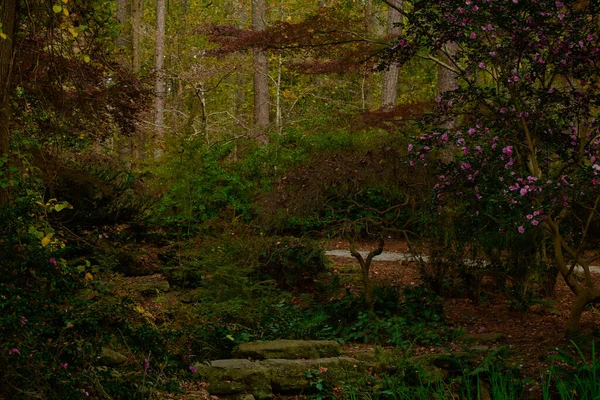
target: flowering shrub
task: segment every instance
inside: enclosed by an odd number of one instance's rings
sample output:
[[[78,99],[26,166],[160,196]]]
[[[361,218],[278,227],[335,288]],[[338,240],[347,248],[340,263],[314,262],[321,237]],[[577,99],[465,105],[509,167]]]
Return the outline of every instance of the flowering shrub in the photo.
[[[543,229],[552,249],[553,261],[576,297],[566,327],[577,331],[581,314],[586,304],[600,301],[600,290],[594,286],[588,267],[592,259],[584,257],[583,248],[591,222],[598,217],[600,193],[600,122],[598,118],[600,50],[599,2],[567,0],[416,0],[412,11],[407,16],[405,35],[390,53],[390,60],[404,62],[415,56],[428,57],[452,70],[458,77],[457,87],[437,98],[434,113],[422,121],[423,134],[410,145],[411,165],[433,163],[441,151],[452,152],[454,161],[449,163],[435,162],[441,168],[435,189],[435,206],[440,210],[457,203],[466,204],[462,209],[463,217],[482,220],[498,231],[524,234],[529,230]],[[583,273],[575,269],[576,265],[582,267]]]

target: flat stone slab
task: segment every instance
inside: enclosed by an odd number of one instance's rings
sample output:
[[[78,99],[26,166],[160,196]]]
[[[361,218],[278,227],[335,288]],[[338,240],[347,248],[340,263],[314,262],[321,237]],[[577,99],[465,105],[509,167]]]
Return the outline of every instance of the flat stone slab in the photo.
[[[342,348],[337,342],[333,341],[299,340],[276,340],[274,341],[245,343],[238,346],[237,356],[241,358],[260,359],[310,359],[332,357],[339,356],[342,352]]]
[[[258,400],[272,398],[274,393],[279,394],[301,394],[311,390],[311,379],[307,374],[313,375],[313,379],[322,379],[327,382],[333,384],[356,378],[359,373],[363,371],[363,363],[355,359],[346,357],[330,357],[325,358],[297,360],[279,359],[270,359],[254,362],[244,359],[230,359],[213,361],[208,364],[197,363],[194,367],[202,379],[208,383],[207,391],[213,395],[231,397],[238,397],[244,395],[252,395]]]
[[[196,371],[201,377],[209,383],[207,390],[210,393],[216,395],[234,395],[251,394],[257,399],[269,399],[273,395],[270,381],[269,370],[259,363],[241,359],[225,359],[210,362],[208,365],[199,363],[195,364]]]

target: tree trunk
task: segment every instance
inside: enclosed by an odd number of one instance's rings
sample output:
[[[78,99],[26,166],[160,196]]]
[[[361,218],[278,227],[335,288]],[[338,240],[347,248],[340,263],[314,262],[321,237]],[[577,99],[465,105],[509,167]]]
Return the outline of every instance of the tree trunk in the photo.
[[[269,94],[269,75],[267,54],[265,50],[257,48],[253,50],[254,74],[254,121],[255,125],[259,131],[257,137],[260,143],[264,145],[268,143],[268,138],[266,134],[266,128],[270,123],[269,114],[270,103]],[[260,31],[266,29],[266,0],[252,0],[252,20],[253,30]]]
[[[439,65],[438,67],[438,71],[437,92],[438,96],[442,96],[446,92],[454,90],[457,85],[457,74],[443,66]],[[445,48],[445,52],[451,57],[455,55],[457,51],[457,45],[454,41],[446,44]],[[440,59],[447,64],[452,65],[451,59],[442,53]],[[455,127],[455,121],[451,121],[451,125]]]
[[[437,92],[438,96],[442,96],[446,92],[454,90],[457,85],[457,74],[441,65],[438,68],[438,73]],[[457,44],[454,42],[450,42],[445,45],[446,52],[450,58],[445,55],[441,55],[441,60],[451,65],[453,64],[449,59],[457,53]],[[454,148],[448,147],[441,152],[440,159],[442,162],[447,164],[452,163],[455,159]],[[442,127],[448,130],[454,130],[456,127],[456,117],[450,117],[451,119],[443,121]]]
[[[383,251],[384,243],[385,243],[383,238],[379,239],[377,248],[369,252],[365,260],[355,248],[353,239],[348,238],[350,246],[350,252],[352,256],[356,258],[359,263],[361,270],[365,302],[365,307],[370,311],[374,311],[374,302],[372,284],[369,276],[371,263],[374,257],[380,255]]]
[[[17,0],[4,0],[0,8],[0,21],[2,24],[2,31],[6,38],[0,38],[0,158],[10,155],[10,129],[9,125],[10,121],[10,107],[9,98],[11,85],[10,84],[10,78],[13,62],[13,50],[16,18]],[[0,187],[0,206],[9,204],[9,189]],[[0,178],[5,181],[6,175]]]
[[[164,52],[165,36],[165,0],[157,0],[157,15],[156,38],[156,62],[155,66],[156,74],[155,97],[155,107],[156,117],[155,121],[156,133],[156,142],[157,147],[155,153],[158,157],[163,153],[161,148],[164,137],[164,120],[165,100],[166,94],[165,89]]]
[[[141,49],[140,38],[142,14],[142,7],[141,0],[132,0],[132,72],[137,75],[141,69]]]
[[[567,337],[576,337],[581,331],[581,326],[580,324],[581,316],[585,308],[588,303],[588,296],[586,296],[586,292],[577,296],[570,309],[570,313],[567,321],[566,328]]]
[[[384,73],[382,87],[382,94],[381,109],[389,109],[394,107],[397,101],[398,87],[398,77],[399,67],[397,63],[392,63]],[[387,33],[388,37],[396,37],[401,34],[401,28],[395,24],[402,22],[402,15],[398,10],[392,7],[388,7],[387,26]],[[402,8],[402,0],[390,0],[397,8]]]
[[[120,50],[127,49],[129,42],[128,38],[130,29],[130,23],[131,5],[128,0],[117,0],[116,11],[116,17],[119,22],[120,26],[120,30],[119,35],[116,42],[117,46]]]
[[[373,101],[373,76],[370,64],[366,64],[363,71],[362,94],[362,109],[367,110],[371,109]],[[364,11],[364,27],[367,38],[373,37],[374,23],[373,0],[366,0]]]

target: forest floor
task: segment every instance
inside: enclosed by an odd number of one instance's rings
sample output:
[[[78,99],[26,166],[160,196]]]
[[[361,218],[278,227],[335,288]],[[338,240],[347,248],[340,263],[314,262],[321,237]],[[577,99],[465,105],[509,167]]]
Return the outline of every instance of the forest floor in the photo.
[[[485,284],[478,303],[466,298],[452,298],[444,300],[444,309],[447,322],[451,327],[462,329],[466,334],[500,333],[504,336],[500,344],[510,347],[513,360],[528,377],[535,377],[548,368],[550,356],[556,353],[556,347],[566,348],[568,344],[565,338],[565,326],[573,296],[563,279],[559,277],[552,295],[540,299],[526,310],[518,311],[511,307],[510,298],[494,289],[486,290]],[[399,287],[421,284],[420,276],[416,263],[411,261],[378,261],[375,256],[371,268],[371,277],[377,285]],[[346,257],[331,257],[333,270],[343,275],[350,274],[358,277],[359,267],[357,261],[348,254]],[[600,333],[600,308],[596,307],[584,312],[581,320],[584,333],[590,335]],[[387,240],[384,253],[409,253],[408,244],[402,240]],[[342,240],[333,240],[327,244],[329,249],[349,250],[348,243]],[[360,252],[376,249],[376,243],[362,242],[355,245]],[[441,349],[422,347],[414,349],[416,353],[436,352]],[[597,285],[600,285],[600,273],[591,274]],[[341,279],[349,287],[354,286],[350,279]]]
[[[513,364],[526,376],[535,380],[547,371],[551,362],[551,356],[557,353],[556,348],[567,349],[570,343],[565,339],[565,326],[573,296],[563,280],[559,278],[551,296],[541,298],[526,310],[520,311],[511,308],[511,298],[490,287],[483,289],[478,303],[463,297],[450,298],[443,301],[446,322],[449,326],[464,331],[464,337],[472,334],[493,333],[502,334],[502,338],[491,347],[506,346],[510,349],[509,364]],[[414,286],[422,284],[416,262],[406,260],[384,261],[375,257],[371,267],[371,277],[377,285],[397,287]],[[334,240],[324,243],[324,247],[330,250],[340,250],[349,251],[345,256],[330,256],[332,273],[339,274],[343,285],[350,290],[357,293],[361,290],[359,267],[355,259],[350,256],[348,244],[345,240]],[[167,395],[161,398],[216,400],[216,396],[210,396],[202,382],[186,382],[184,389],[187,394],[176,396]],[[583,313],[582,326],[585,334],[591,335],[600,333],[600,308],[591,308]],[[443,347],[417,346],[411,349],[415,356],[430,353],[462,352],[466,344],[460,340],[455,343],[449,343]],[[409,253],[407,243],[402,240],[386,240],[384,253]],[[355,247],[362,252],[368,252],[376,247],[376,242],[358,242]],[[600,273],[593,273],[596,283],[600,285]],[[347,344],[349,350],[358,346]],[[540,388],[532,388],[536,393]]]

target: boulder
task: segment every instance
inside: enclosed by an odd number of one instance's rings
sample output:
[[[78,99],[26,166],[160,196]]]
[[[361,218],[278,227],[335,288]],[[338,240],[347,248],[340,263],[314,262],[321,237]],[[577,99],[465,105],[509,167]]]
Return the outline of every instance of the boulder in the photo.
[[[334,384],[343,381],[353,380],[352,378],[357,376],[361,362],[353,358],[341,357],[333,357],[305,360],[269,359],[260,362],[269,372],[272,388],[275,393],[282,394],[297,394],[306,391],[310,389],[310,379],[306,376],[309,371],[313,376],[316,374],[325,381]]]
[[[102,349],[98,359],[100,365],[105,366],[109,366],[111,367],[123,364],[127,361],[127,357],[124,355],[107,347],[102,347]]]
[[[333,341],[289,340],[274,340],[276,341],[258,342],[252,342],[239,345],[237,352],[238,357],[242,358],[261,359],[309,359],[339,356],[342,351],[341,347],[337,342]]]
[[[299,394],[310,390],[310,381],[307,371],[332,384],[355,379],[362,370],[363,363],[355,359],[344,357],[334,357],[304,360],[270,359],[254,362],[244,359],[236,359],[218,360],[205,364],[196,363],[195,368],[200,377],[210,385],[206,388],[210,394],[222,397],[238,399],[242,396],[251,394],[258,400],[271,398],[274,394]]]
[[[251,394],[258,400],[272,398],[272,393],[269,372],[264,366],[257,362],[253,362],[246,360],[236,359],[215,360],[207,364],[197,363],[194,367],[202,379],[209,383],[207,390],[210,394],[217,395],[234,396]]]

